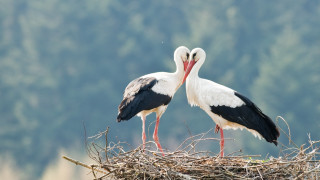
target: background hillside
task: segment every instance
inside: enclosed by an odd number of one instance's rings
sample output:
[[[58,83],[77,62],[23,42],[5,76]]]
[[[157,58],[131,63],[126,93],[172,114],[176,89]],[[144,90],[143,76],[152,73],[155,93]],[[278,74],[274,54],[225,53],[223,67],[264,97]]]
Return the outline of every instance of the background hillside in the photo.
[[[320,95],[320,1],[315,0],[281,1],[234,1],[230,0],[220,1],[205,0],[201,1],[154,1],[68,0],[22,1],[0,0],[0,159],[7,159],[24,173],[24,179],[41,178],[44,171],[64,148],[66,153],[71,152],[85,153],[83,123],[89,137],[110,126],[109,138],[128,142],[135,147],[141,143],[141,121],[137,116],[126,122],[116,123],[117,107],[122,99],[123,90],[130,81],[142,75],[158,71],[174,71],[173,52],[179,45],[184,45],[191,49],[201,46],[207,53],[207,60],[199,75],[230,87],[247,96],[274,120],[279,114],[289,122],[294,141],[298,144],[304,144],[308,139],[308,132],[315,139],[319,139]],[[160,141],[163,147],[172,150],[186,138],[190,136],[188,128],[192,134],[204,133],[215,126],[213,122],[201,109],[188,106],[184,84],[175,95],[161,121],[159,131]],[[241,149],[246,154],[257,154],[278,156],[280,148],[254,137],[246,131],[231,131],[226,131],[225,137],[236,139],[226,142],[226,154]],[[204,144],[202,148],[214,151],[219,149],[218,142],[210,144]],[[147,119],[147,125],[155,120],[155,115],[150,115]],[[287,140],[282,133],[279,141],[287,145]],[[150,127],[149,140],[152,140],[153,123]],[[7,169],[0,166],[0,173]],[[211,137],[220,137],[213,133]]]

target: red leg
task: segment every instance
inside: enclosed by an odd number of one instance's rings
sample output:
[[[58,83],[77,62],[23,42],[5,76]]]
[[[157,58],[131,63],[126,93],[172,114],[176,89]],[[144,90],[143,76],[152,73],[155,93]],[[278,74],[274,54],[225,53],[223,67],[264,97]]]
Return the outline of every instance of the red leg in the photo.
[[[159,142],[158,133],[158,128],[160,119],[161,118],[157,117],[156,123],[153,136],[154,140],[156,143],[158,148],[162,153],[163,157],[164,155],[163,150]]]
[[[223,130],[221,127],[220,133],[221,137],[220,144],[220,149],[221,157],[225,156],[224,155],[224,139]]]
[[[217,133],[219,132],[220,128],[216,123],[215,130],[214,132]]]
[[[143,153],[145,149],[146,136],[145,131],[145,123],[146,117],[144,116],[142,116],[142,134],[143,148]]]

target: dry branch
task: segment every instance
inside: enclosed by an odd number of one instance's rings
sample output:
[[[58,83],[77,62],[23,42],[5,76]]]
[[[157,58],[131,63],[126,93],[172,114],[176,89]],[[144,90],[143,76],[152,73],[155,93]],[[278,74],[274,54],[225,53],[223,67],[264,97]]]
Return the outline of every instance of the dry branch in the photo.
[[[320,141],[312,141],[310,137],[308,146],[304,148],[306,145],[299,147],[292,141],[289,127],[289,131],[288,135],[289,141],[293,147],[287,147],[281,150],[282,156],[277,158],[269,157],[263,160],[253,159],[261,156],[259,155],[242,155],[237,156],[235,152],[221,159],[218,154],[206,151],[196,151],[195,148],[199,142],[204,141],[218,140],[213,138],[205,138],[208,132],[187,138],[174,152],[166,152],[164,157],[156,151],[153,151],[148,148],[143,152],[141,146],[129,151],[124,151],[129,145],[124,142],[110,142],[107,144],[107,136],[108,130],[93,137],[94,141],[101,137],[104,133],[106,145],[99,145],[93,142],[91,147],[87,146],[90,157],[95,160],[98,164],[94,166],[89,166],[74,160],[72,162],[91,169],[96,179],[319,179],[320,177],[320,146],[319,148]],[[96,176],[95,171],[103,171],[105,175],[98,178]],[[147,146],[154,146],[154,142],[147,142]],[[92,169],[92,167],[99,167],[102,169]]]
[[[108,174],[104,171],[102,171],[95,168],[99,166],[95,165],[92,165],[90,166],[81,162],[65,156],[63,156],[61,157],[77,165],[79,165],[83,167],[87,168],[93,171],[94,173],[94,171],[99,172],[104,174]]]

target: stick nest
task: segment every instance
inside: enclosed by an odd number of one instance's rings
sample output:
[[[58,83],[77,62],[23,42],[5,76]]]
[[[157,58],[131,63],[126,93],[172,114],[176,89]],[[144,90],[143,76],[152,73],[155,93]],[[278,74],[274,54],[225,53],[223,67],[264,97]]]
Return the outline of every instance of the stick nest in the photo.
[[[108,143],[107,139],[108,127],[107,130],[94,137],[95,141],[87,145],[88,155],[98,163],[90,166],[95,179],[278,179],[282,178],[287,179],[319,179],[320,175],[319,146],[320,141],[313,141],[309,140],[307,148],[297,146],[292,142],[294,148],[284,147],[287,149],[281,150],[282,156],[278,158],[270,157],[263,160],[257,160],[255,155],[245,156],[228,155],[222,158],[211,152],[196,152],[195,148],[199,142],[210,140],[214,138],[204,138],[205,133],[188,138],[173,152],[167,152],[164,157],[157,151],[150,151],[150,145],[156,147],[153,142],[148,142],[144,153],[141,146],[133,150],[125,151],[123,146],[130,146],[126,143],[121,142],[115,143]],[[97,139],[101,139],[105,134],[105,147],[95,143]]]

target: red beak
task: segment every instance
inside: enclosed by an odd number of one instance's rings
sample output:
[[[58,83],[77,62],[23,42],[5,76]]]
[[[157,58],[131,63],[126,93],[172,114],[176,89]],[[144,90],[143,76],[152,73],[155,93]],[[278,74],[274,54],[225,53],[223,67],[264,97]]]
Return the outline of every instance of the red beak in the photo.
[[[182,84],[184,83],[192,68],[195,64],[197,62],[195,60],[191,60],[188,65],[185,72],[185,75],[183,79]]]
[[[184,65],[184,71],[186,71],[188,65],[188,61],[186,61],[182,64]]]

